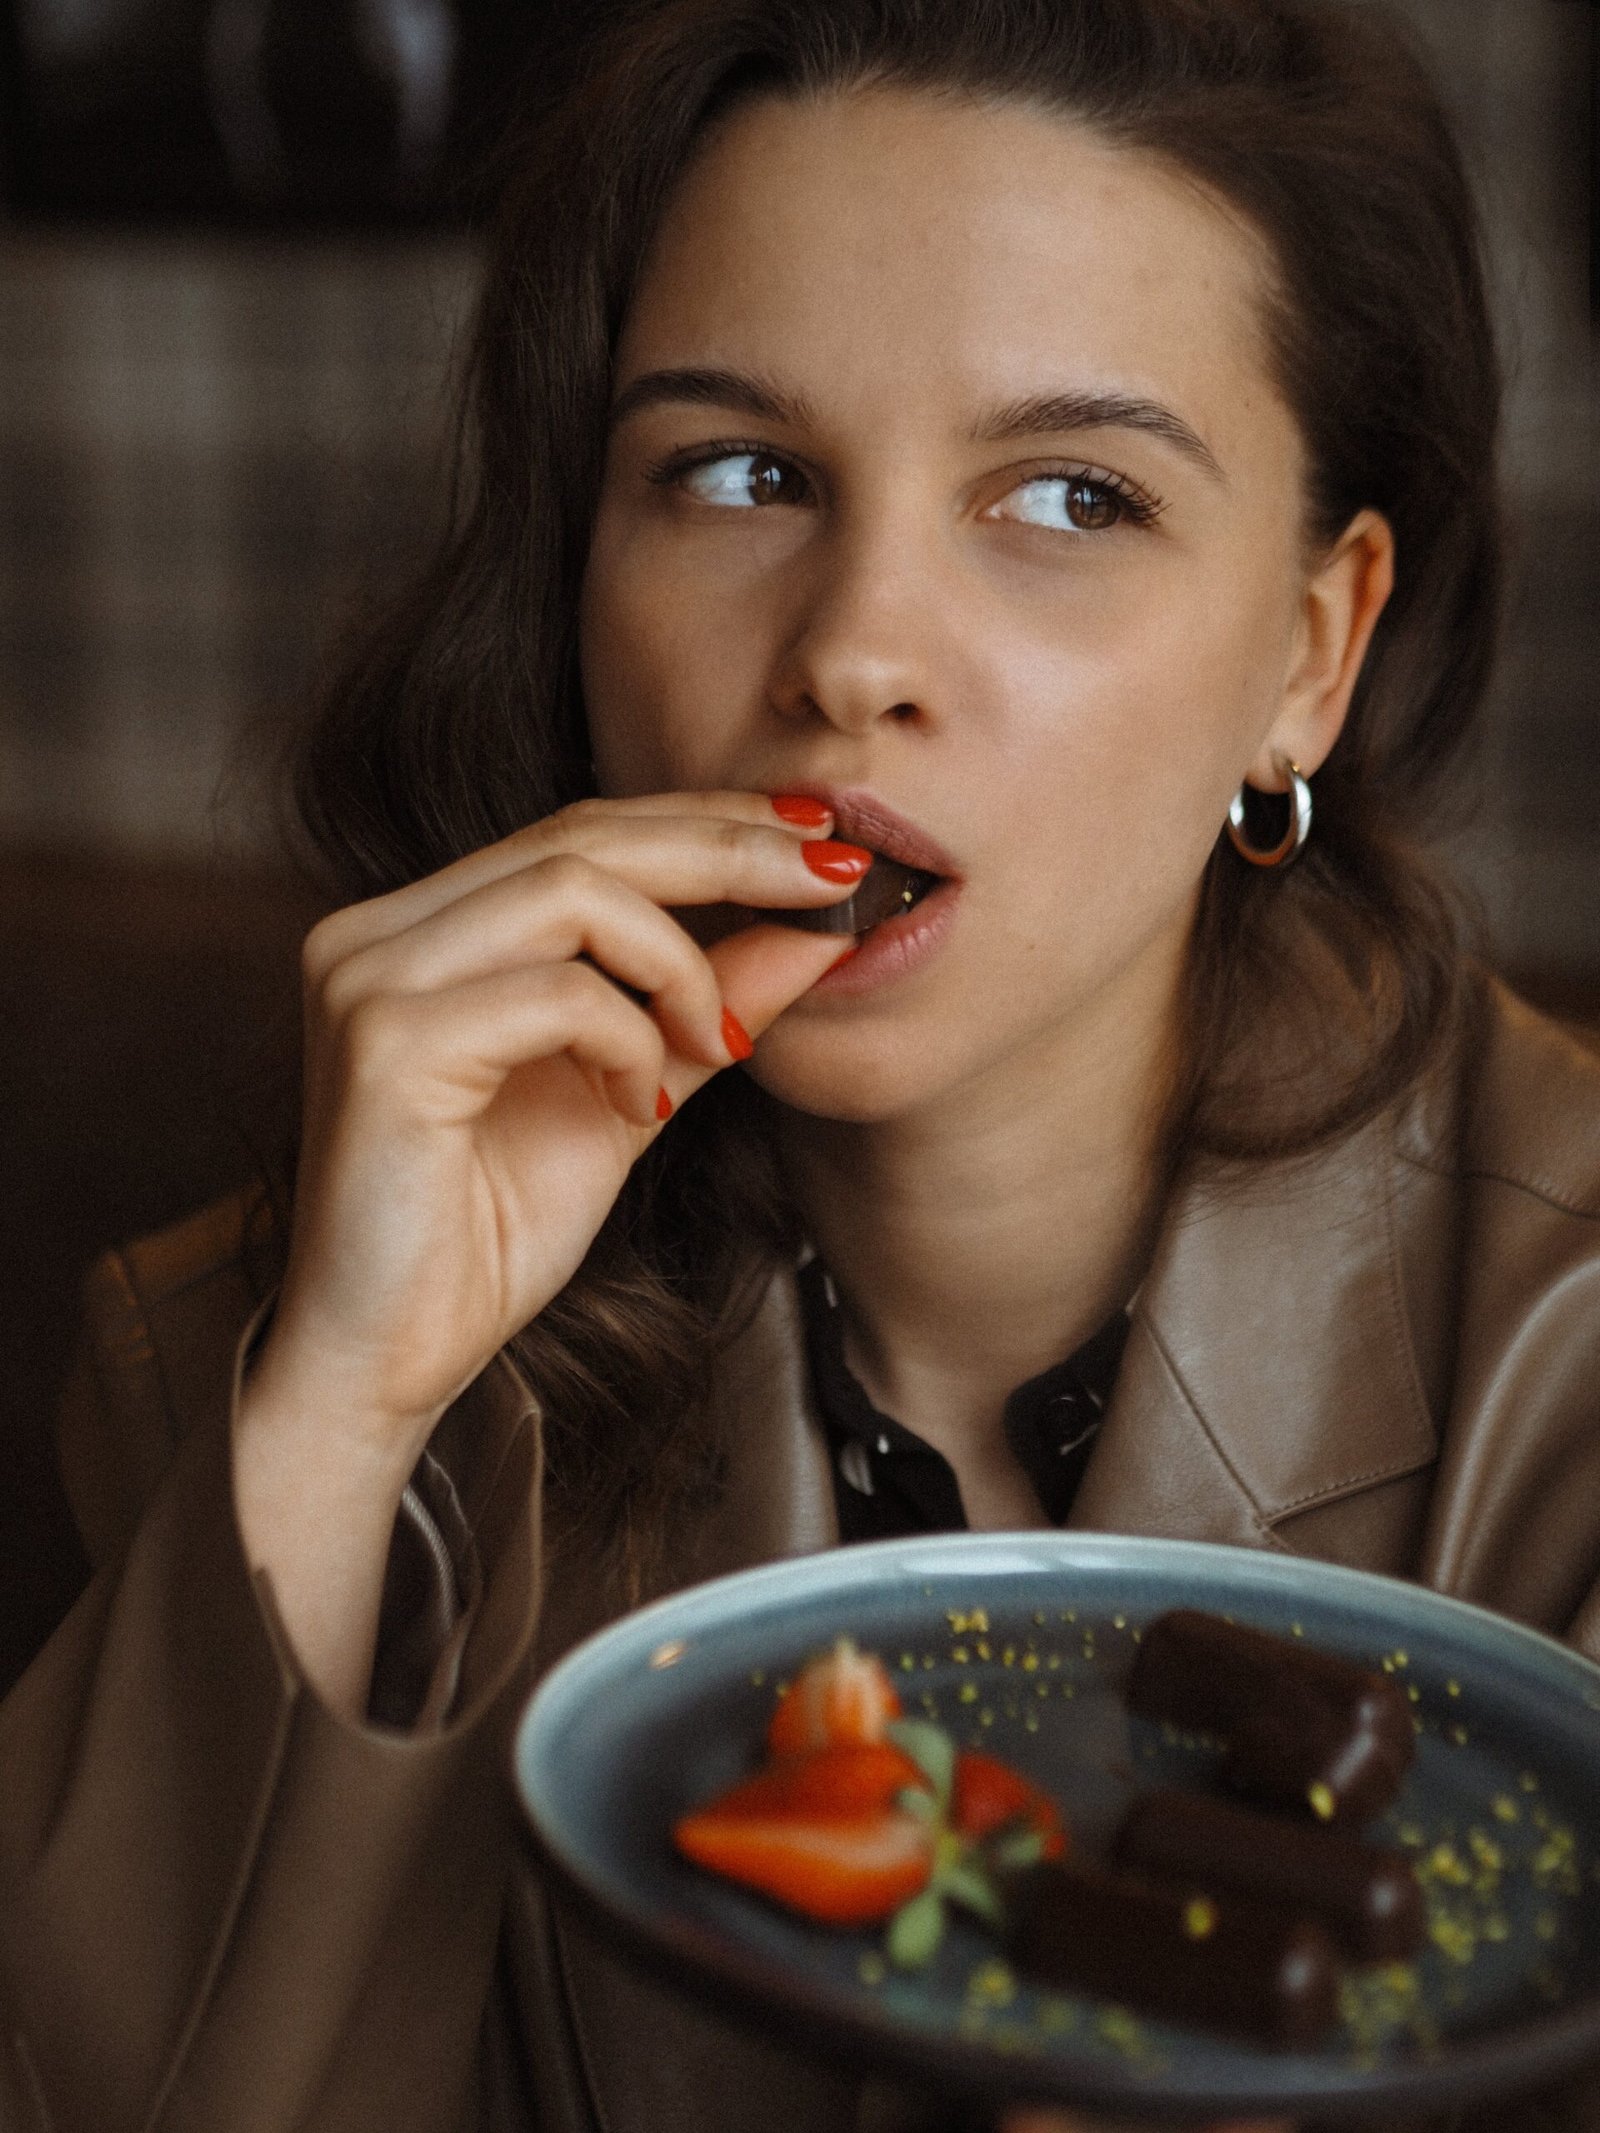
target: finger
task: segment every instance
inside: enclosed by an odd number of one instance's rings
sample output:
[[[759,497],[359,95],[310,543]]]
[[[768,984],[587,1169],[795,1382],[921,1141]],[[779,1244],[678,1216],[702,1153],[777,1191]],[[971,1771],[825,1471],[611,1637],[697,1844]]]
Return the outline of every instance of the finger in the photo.
[[[725,939],[707,952],[726,1003],[753,1040],[758,1040],[783,1012],[815,985],[821,977],[856,950],[853,938],[808,933],[781,925],[755,925]]]
[[[557,852],[437,909],[397,934],[367,942],[310,981],[322,1017],[337,1021],[367,995],[386,990],[424,991],[463,982],[511,962],[589,956],[620,981],[648,995],[660,993],[673,1042],[713,1067],[728,1063],[719,1035],[721,1005],[710,970],[684,928],[659,910],[663,901],[685,906],[713,899],[768,906],[825,905],[849,895],[870,861],[865,851],[823,840],[802,844],[774,830],[718,821],[695,824],[662,818],[624,832],[611,824],[614,849],[595,855]],[[835,880],[817,874],[803,855],[819,853]]]
[[[657,1130],[657,1100],[667,1065],[667,1044],[656,1022],[595,970],[582,963],[564,962],[498,972],[442,992],[371,995],[354,1011],[344,1034],[348,1070],[354,1078],[403,1098],[410,1119],[429,1125],[460,1125],[481,1117],[513,1070],[564,1053],[601,1083],[612,1105],[633,1125]]]
[[[369,993],[439,991],[508,969],[587,958],[608,978],[642,998],[674,1047],[716,1069],[730,1061],[722,1032],[723,1003],[718,981],[705,953],[674,918],[637,890],[585,859],[562,854],[479,890],[391,938],[370,944],[338,966],[321,988],[321,1007],[335,1021]]]
[[[854,941],[777,926],[759,926],[735,935],[710,950],[708,958],[722,987],[728,1019],[723,1027],[733,1061],[742,1061],[773,1022],[829,970],[854,952]],[[710,1078],[710,1072],[696,1061],[669,1054],[663,1087],[674,1110]]]
[[[709,790],[689,789],[631,796],[603,796],[577,805],[581,808],[626,815],[671,815],[702,812],[750,821],[761,827],[776,818],[798,836],[828,835],[833,819],[832,808],[808,795],[774,793],[742,788],[721,788]]]
[[[831,832],[831,815],[818,823],[794,823],[778,813],[769,794],[722,790],[586,800],[561,810],[412,884],[329,915],[313,932],[307,944],[308,969],[315,975],[339,957],[373,940],[389,937],[468,895],[563,849],[592,855],[598,846],[611,850],[648,825],[675,821],[703,826],[722,822],[765,830],[791,844],[822,840]]]
[[[590,826],[581,842],[562,846],[562,854],[607,872],[662,906],[691,906],[727,903],[776,908],[824,906],[841,900],[858,887],[874,856],[866,848],[830,839],[797,837],[781,826],[662,816]]]

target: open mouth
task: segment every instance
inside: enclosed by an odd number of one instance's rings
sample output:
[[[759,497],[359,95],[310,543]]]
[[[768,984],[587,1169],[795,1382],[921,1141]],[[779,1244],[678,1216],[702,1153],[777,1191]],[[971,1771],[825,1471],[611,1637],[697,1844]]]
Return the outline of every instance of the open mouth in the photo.
[[[913,908],[946,878],[934,872],[916,869],[878,855],[857,888],[844,901],[820,908],[763,912],[761,916],[806,930],[841,935],[862,933]]]

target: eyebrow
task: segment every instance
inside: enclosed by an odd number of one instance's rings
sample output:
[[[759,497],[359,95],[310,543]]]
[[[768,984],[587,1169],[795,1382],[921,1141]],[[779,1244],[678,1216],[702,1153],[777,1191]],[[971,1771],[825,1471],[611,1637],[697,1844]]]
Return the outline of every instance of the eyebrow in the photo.
[[[718,368],[683,367],[646,372],[623,389],[611,406],[609,421],[612,430],[641,410],[661,405],[684,404],[725,407],[762,419],[799,427],[811,426],[814,418],[805,397],[789,393],[755,375]]]
[[[1198,432],[1175,413],[1152,400],[1113,392],[1071,391],[1030,396],[1001,406],[982,417],[970,433],[974,442],[993,443],[1100,428],[1130,429],[1167,442],[1218,483],[1228,485],[1222,466]],[[713,367],[679,367],[646,372],[626,386],[613,403],[608,420],[612,429],[643,409],[672,404],[722,407],[802,429],[815,420],[808,401],[754,374]]]
[[[1087,429],[1112,428],[1132,429],[1169,443],[1214,480],[1227,487],[1227,478],[1219,461],[1199,433],[1172,411],[1151,400],[1116,393],[1073,391],[1033,396],[1000,407],[980,421],[972,433],[974,441],[991,443]]]

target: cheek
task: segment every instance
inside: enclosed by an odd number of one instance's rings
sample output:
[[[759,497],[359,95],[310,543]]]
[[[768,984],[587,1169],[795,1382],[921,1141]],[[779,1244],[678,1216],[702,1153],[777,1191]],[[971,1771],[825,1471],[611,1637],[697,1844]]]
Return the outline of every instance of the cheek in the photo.
[[[1292,611],[1280,573],[1254,573],[1241,558],[1225,567],[1175,575],[1160,598],[1143,602],[1137,612],[1107,620],[1107,630],[1116,633],[1101,664],[1107,695],[1120,690],[1123,762],[1133,784],[1148,796],[1156,826],[1182,843],[1185,823],[1192,816],[1214,828],[1282,706],[1292,638]]]
[[[759,658],[752,633],[731,629],[701,580],[674,569],[650,540],[613,534],[602,519],[597,526],[581,593],[579,651],[583,696],[600,789],[616,795],[700,788],[720,782],[735,711],[759,685]]]
[[[584,577],[579,610],[579,661],[583,700],[600,791],[615,795],[664,790],[666,721],[660,680],[672,667],[661,641],[662,623],[644,581],[628,567],[621,543],[610,534],[603,517],[597,525]]]
[[[1080,616],[1070,643],[1012,670],[1012,723],[1007,746],[979,770],[987,819],[1007,825],[1006,905],[995,916],[1022,953],[1113,961],[1187,907],[1219,834],[1229,802],[1277,707],[1283,679],[1282,621],[1254,600],[1192,600],[1173,588],[1171,598],[1142,601],[1136,611],[1121,615],[1111,601]]]
[[[1215,842],[1226,805],[1194,763],[1147,742],[1130,748],[1122,721],[1109,719],[1092,746],[1082,741],[1069,752],[1040,750],[1034,755],[1033,776],[1018,782],[1003,813],[1012,858],[995,880],[994,923],[999,940],[1036,972],[1054,971],[1071,990],[1081,983],[1093,986],[1137,956],[1151,937],[1183,918]]]
[[[1018,717],[1018,755],[1052,763],[1045,791],[1026,778],[1015,798],[1029,811],[1071,794],[1080,826],[1138,846],[1179,835],[1186,815],[1209,816],[1223,809],[1280,701],[1284,667],[1273,621],[1252,606],[1230,611],[1179,597],[1153,597],[1119,615],[1113,603],[1084,613],[1068,639],[1014,676],[1009,698]]]

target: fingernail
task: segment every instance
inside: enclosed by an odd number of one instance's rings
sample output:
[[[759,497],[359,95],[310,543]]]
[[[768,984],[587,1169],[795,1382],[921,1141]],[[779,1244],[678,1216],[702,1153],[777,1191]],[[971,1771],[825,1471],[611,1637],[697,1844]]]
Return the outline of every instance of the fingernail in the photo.
[[[722,1034],[724,1043],[732,1059],[738,1062],[747,1059],[752,1055],[754,1047],[751,1038],[729,1008],[725,1008],[722,1017]]]
[[[658,1120],[663,1122],[670,1118],[674,1107],[671,1099],[664,1086],[658,1090],[656,1102],[656,1116]]]
[[[871,852],[850,844],[826,840],[802,845],[800,849],[804,861],[811,870],[830,882],[841,883],[857,881],[870,867],[873,856]]]
[[[771,796],[771,804],[776,814],[789,823],[805,827],[822,827],[830,820],[832,811],[826,804],[809,796],[784,794]]]

